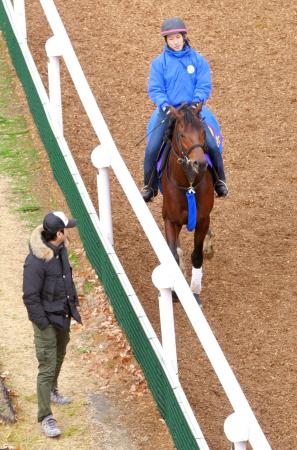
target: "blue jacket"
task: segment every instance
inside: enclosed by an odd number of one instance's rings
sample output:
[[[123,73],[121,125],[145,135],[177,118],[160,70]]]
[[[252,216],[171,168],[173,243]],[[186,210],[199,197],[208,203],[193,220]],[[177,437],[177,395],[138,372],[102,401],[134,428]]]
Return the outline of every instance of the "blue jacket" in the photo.
[[[154,59],[151,64],[148,91],[149,96],[156,106],[160,108],[171,105],[176,107],[184,102],[188,103],[197,102],[206,102],[210,96],[212,87],[211,74],[210,67],[206,59],[188,45],[182,51],[173,51],[165,44],[163,53]]]

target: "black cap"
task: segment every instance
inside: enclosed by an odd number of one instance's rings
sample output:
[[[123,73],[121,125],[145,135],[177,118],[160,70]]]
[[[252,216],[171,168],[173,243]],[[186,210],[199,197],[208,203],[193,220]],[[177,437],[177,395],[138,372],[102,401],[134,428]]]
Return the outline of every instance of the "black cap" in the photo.
[[[76,226],[76,220],[71,218],[69,220],[63,211],[56,211],[48,214],[44,217],[43,224],[43,229],[52,233],[55,233],[60,230],[66,228],[72,228]]]

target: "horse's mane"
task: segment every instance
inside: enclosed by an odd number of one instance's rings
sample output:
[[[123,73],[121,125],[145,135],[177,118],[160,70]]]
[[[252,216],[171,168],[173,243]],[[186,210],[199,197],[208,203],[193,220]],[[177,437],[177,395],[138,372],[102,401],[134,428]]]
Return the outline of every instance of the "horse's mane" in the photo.
[[[184,117],[183,118],[186,125],[191,125],[194,129],[198,130],[202,128],[203,126],[202,122],[197,115],[194,114],[194,110],[191,106],[187,105],[183,105],[179,110],[183,113]],[[176,123],[176,119],[175,118],[171,118],[170,122],[167,129],[165,136],[166,139],[171,140],[172,140],[174,129]]]
[[[198,116],[194,114],[194,110],[191,106],[187,105],[185,105],[181,107],[180,112],[181,110],[184,114],[184,121],[186,125],[189,125],[198,130],[202,128],[203,126],[202,122],[201,121]]]

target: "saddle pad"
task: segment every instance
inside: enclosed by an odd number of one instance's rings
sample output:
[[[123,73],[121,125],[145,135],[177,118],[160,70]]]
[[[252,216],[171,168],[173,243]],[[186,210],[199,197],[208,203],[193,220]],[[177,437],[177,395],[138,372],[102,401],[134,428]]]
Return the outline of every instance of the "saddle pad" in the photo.
[[[203,107],[201,112],[201,116],[203,120],[205,120],[206,123],[213,137],[214,137],[219,148],[221,153],[222,153],[223,149],[223,136],[222,136],[219,124],[216,118],[212,112],[208,107],[204,106]]]
[[[212,162],[209,154],[207,153],[205,153],[205,159],[206,159],[209,166],[210,167],[212,168],[213,167],[213,163]]]
[[[157,160],[157,169],[158,177],[160,178],[166,165],[171,146],[170,142],[166,141],[168,142],[163,142],[160,148]]]

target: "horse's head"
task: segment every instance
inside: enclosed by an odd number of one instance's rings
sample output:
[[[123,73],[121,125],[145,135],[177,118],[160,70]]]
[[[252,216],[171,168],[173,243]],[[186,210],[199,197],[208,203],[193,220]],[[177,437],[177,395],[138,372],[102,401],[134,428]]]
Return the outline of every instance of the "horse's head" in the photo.
[[[178,109],[171,107],[171,114],[176,120],[172,142],[174,150],[179,162],[183,167],[189,183],[192,184],[197,174],[204,175],[207,169],[208,164],[204,154],[205,150],[205,133],[202,121],[199,117],[199,113],[202,108],[202,104],[198,104],[196,108],[188,105],[184,105]]]

